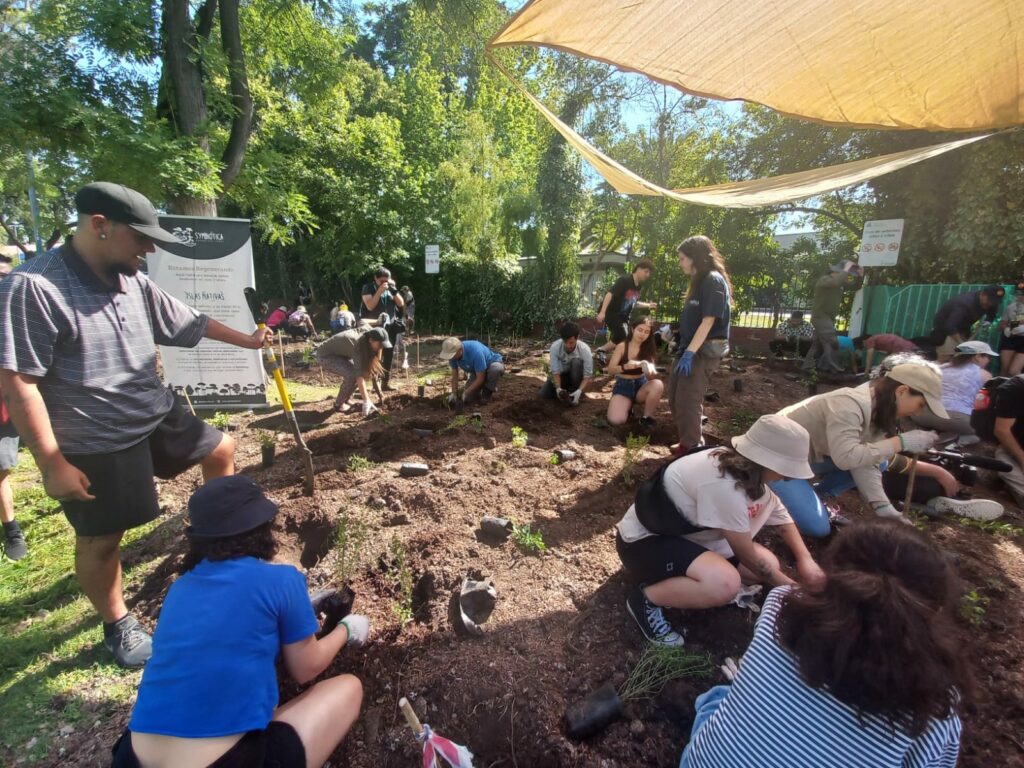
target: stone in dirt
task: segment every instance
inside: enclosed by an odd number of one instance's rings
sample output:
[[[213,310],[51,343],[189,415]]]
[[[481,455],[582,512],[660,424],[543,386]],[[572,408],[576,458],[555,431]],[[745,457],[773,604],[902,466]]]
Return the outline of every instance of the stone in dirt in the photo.
[[[402,464],[400,468],[400,475],[404,477],[414,477],[427,475],[429,472],[429,465],[418,463],[407,462]]]
[[[554,453],[560,464],[575,459],[576,455],[575,451],[568,449],[557,449]]]

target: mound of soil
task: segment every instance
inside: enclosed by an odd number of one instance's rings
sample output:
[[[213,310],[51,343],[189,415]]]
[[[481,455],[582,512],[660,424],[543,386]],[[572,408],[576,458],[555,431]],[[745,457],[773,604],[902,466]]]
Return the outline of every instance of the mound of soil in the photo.
[[[445,381],[435,381],[422,399],[416,396],[415,371],[386,401],[383,416],[367,420],[332,412],[330,401],[299,405],[318,474],[315,497],[301,495],[301,465],[287,435],[281,437],[276,465],[261,470],[254,429],[278,418],[261,414],[244,420],[236,436],[238,470],[254,477],[282,507],[276,526],[281,558],[306,570],[311,590],[348,583],[356,592],[354,611],[370,615],[374,640],[365,650],[340,653],[329,673],[353,672],[365,686],[364,710],[351,735],[330,760],[333,767],[372,768],[418,765],[419,748],[396,707],[399,698],[407,695],[423,720],[440,733],[471,748],[477,766],[675,766],[693,720],[693,699],[721,676],[674,681],[652,699],[627,705],[626,717],[586,742],[567,740],[561,720],[568,705],[606,683],[621,684],[643,649],[641,636],[623,608],[629,586],[615,554],[613,529],[636,492],[622,480],[626,436],[641,433],[637,424],[613,430],[603,421],[610,387],[608,379],[577,408],[536,398],[542,380],[540,346],[511,350],[510,365],[523,370],[505,376],[492,403],[458,415],[443,406]],[[1024,702],[1021,619],[1024,614],[1024,541],[945,521],[926,523],[938,543],[958,557],[965,588],[983,610],[963,626],[963,651],[976,662],[980,692],[967,711],[961,765],[971,768],[1024,764]],[[759,415],[806,397],[806,385],[774,365],[740,361],[716,374],[706,411],[708,439],[722,441],[744,430]],[[182,509],[199,479],[195,470],[161,487],[169,514],[163,527],[132,558],[162,561],[132,600],[152,624],[183,547],[180,535]],[[686,631],[688,648],[711,655],[715,670],[725,656],[741,654],[751,635],[753,613],[731,607],[698,612],[669,612],[674,625]],[[466,576],[492,579],[500,596],[482,637],[468,637],[454,628],[452,616],[459,587]],[[498,544],[478,536],[478,523],[485,514],[508,518],[541,533],[546,549],[538,554],[525,554],[512,539]],[[93,730],[51,765],[87,765],[103,755],[128,716]],[[634,457],[633,478],[642,480],[667,458],[674,431],[664,404],[650,443]],[[399,477],[400,462],[423,462],[432,469],[426,477]],[[841,499],[850,517],[865,515],[854,493]],[[571,448],[576,458],[560,464],[550,461],[554,449]],[[528,433],[526,447],[512,445],[513,426]],[[282,701],[301,690],[282,678]],[[1013,504],[995,488],[978,488],[979,493]],[[1015,508],[1003,520],[1019,528],[1024,520]],[[318,371],[288,372],[319,384]]]

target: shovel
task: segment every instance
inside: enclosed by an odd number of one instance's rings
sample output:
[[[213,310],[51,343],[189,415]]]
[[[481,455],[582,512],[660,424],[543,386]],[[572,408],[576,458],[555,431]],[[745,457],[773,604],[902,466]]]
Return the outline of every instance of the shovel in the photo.
[[[294,437],[303,460],[305,472],[305,480],[303,488],[305,495],[312,495],[314,491],[314,472],[312,454],[305,443],[286,388],[280,366],[271,343],[266,342],[263,349],[264,366],[267,372],[273,376],[282,404],[286,419]],[[260,315],[258,298],[255,289],[248,287],[244,289],[245,297],[257,327],[261,329],[266,328]]]

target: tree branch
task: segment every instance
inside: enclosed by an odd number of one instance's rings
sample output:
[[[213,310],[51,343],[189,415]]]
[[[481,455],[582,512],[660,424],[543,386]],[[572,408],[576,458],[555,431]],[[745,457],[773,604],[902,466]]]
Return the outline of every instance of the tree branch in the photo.
[[[211,33],[218,0],[206,0],[197,12],[196,21],[196,34],[205,41],[208,40]]]
[[[29,252],[24,244],[22,244],[10,227],[4,217],[0,215],[0,225],[6,233],[11,241],[19,248],[26,257],[29,255]]]
[[[849,219],[839,214],[825,209],[806,206],[786,206],[777,208],[758,209],[749,211],[750,214],[760,217],[778,215],[783,213],[798,212],[808,213],[816,216],[819,215],[829,218],[846,228],[855,235],[859,237],[862,233],[863,227],[858,227]]]
[[[249,89],[243,50],[240,37],[239,4],[238,0],[219,0],[222,49],[228,57],[230,74],[230,89],[235,112],[232,122],[230,136],[221,158],[223,166],[220,176],[223,190],[227,190],[237,176],[241,169],[252,127],[254,108]]]

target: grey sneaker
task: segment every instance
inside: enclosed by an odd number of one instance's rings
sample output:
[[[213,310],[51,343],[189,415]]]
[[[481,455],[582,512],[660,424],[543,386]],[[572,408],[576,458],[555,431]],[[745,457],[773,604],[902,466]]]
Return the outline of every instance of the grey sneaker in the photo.
[[[948,497],[936,497],[928,501],[928,507],[938,514],[946,513],[978,520],[987,521],[994,520],[1002,516],[1004,509],[1002,505],[994,500],[984,499],[956,499]]]
[[[682,635],[674,631],[664,616],[661,608],[648,601],[639,587],[627,597],[626,605],[627,611],[637,623],[647,640],[658,645],[678,647],[684,645],[685,641]]]
[[[145,665],[152,654],[152,638],[130,613],[120,620],[112,624],[104,624],[104,645],[113,655],[118,665],[124,668],[139,668]]]
[[[5,530],[4,535],[4,552],[8,559],[12,561],[19,561],[27,555],[27,544],[23,532],[18,528],[11,530]]]

